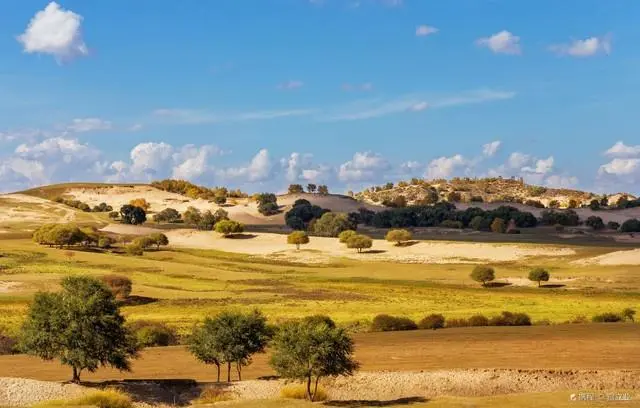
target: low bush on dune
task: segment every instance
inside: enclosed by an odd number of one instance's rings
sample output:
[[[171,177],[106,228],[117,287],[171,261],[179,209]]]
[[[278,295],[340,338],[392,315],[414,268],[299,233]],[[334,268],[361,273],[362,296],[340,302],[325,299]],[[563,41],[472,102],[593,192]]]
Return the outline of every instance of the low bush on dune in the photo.
[[[605,323],[620,322],[624,320],[623,316],[619,314],[610,312],[606,312],[606,313],[599,314],[592,317],[592,322],[599,323]]]
[[[35,408],[66,407],[86,407],[109,408],[131,408],[134,406],[131,398],[126,394],[114,389],[105,389],[107,390],[95,391],[85,396],[69,400],[53,400],[40,403],[33,406]]]
[[[292,399],[296,399],[305,400],[307,397],[306,393],[306,389],[304,385],[290,385],[281,389],[280,396],[281,398]],[[314,401],[323,401],[327,400],[328,396],[326,391],[319,385],[314,397]]]
[[[207,387],[203,389],[199,397],[194,403],[201,404],[213,404],[218,402],[234,400],[233,394],[221,388],[211,386],[213,387]]]
[[[381,314],[376,316],[373,320],[371,327],[371,331],[375,332],[394,331],[401,331],[414,330],[418,329],[417,324],[412,320],[408,318],[402,317],[391,316],[386,314]]]
[[[153,347],[177,345],[179,338],[175,330],[164,323],[151,321],[139,320],[128,325],[129,330],[133,333],[139,346],[144,347]]]
[[[523,313],[515,313],[504,311],[500,315],[492,317],[489,321],[489,326],[531,326],[531,319],[527,314]]]
[[[469,326],[477,327],[482,326],[488,326],[489,324],[489,319],[483,315],[479,314],[473,316],[468,319]]]
[[[445,327],[445,317],[440,314],[431,314],[422,319],[418,324],[419,329],[440,329]]]
[[[461,318],[454,318],[452,319],[447,319],[446,322],[446,328],[466,327],[470,326],[469,322],[467,319]]]

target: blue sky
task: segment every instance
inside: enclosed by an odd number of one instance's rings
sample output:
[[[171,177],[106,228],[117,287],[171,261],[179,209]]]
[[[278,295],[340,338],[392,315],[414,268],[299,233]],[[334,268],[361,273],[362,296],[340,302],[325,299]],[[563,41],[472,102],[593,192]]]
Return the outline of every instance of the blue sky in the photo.
[[[620,190],[640,192],[640,138],[637,109],[640,99],[639,3],[633,0],[487,1],[350,0],[84,1],[0,1],[0,190],[7,191],[45,183],[72,181],[143,181],[169,177],[185,178],[207,185],[227,185],[253,191],[281,191],[290,183],[327,183],[336,192],[412,177],[521,176],[532,183],[614,192]]]

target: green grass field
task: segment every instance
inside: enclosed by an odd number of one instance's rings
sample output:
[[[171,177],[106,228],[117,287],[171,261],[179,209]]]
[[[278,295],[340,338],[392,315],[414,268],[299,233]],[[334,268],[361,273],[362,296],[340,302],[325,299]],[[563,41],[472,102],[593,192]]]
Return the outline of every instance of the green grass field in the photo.
[[[319,313],[327,314],[342,324],[364,327],[377,314],[386,313],[419,319],[430,313],[441,313],[448,317],[468,317],[477,313],[492,315],[505,310],[528,313],[534,321],[548,319],[553,322],[562,322],[583,315],[589,317],[607,311],[618,312],[627,307],[640,308],[640,267],[636,266],[575,266],[571,260],[612,252],[616,248],[602,247],[576,247],[576,256],[557,258],[536,257],[526,261],[495,264],[498,282],[508,283],[508,278],[526,278],[528,271],[535,266],[547,267],[554,278],[572,279],[555,288],[522,287],[514,285],[484,289],[468,277],[473,265],[461,264],[402,264],[338,259],[330,265],[309,265],[269,260],[244,255],[205,250],[172,250],[150,251],[141,257],[77,250],[60,250],[39,246],[27,239],[2,239],[0,243],[0,283],[5,282],[5,290],[0,289],[0,324],[13,331],[18,328],[34,293],[43,290],[55,290],[62,277],[75,274],[102,275],[115,273],[129,276],[134,282],[134,304],[124,306],[123,310],[129,319],[146,319],[162,321],[178,327],[181,332],[187,332],[195,321],[229,307],[242,309],[259,308],[273,321]]]

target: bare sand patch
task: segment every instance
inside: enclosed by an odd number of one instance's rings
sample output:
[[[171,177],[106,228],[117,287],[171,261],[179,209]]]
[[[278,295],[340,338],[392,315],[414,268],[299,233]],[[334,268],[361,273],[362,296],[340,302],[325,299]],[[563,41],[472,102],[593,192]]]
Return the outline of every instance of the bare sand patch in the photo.
[[[443,396],[462,396],[467,397],[519,393],[598,389],[604,390],[625,389],[633,390],[640,389],[640,371],[606,370],[523,370],[476,369],[472,370],[446,370],[411,372],[361,372],[351,377],[341,377],[324,381],[330,400],[378,400],[382,401],[416,397],[431,398]],[[277,398],[281,389],[286,385],[283,381],[268,381],[255,380],[235,383],[230,388],[240,399],[248,400]]]
[[[106,232],[117,234],[126,235],[148,235],[153,233],[162,232],[162,230],[149,227],[135,225],[117,224],[111,224],[101,229],[101,231]]]
[[[11,224],[27,222],[39,222],[43,223],[52,222],[69,222],[75,220],[75,215],[74,211],[63,205],[44,199],[23,194],[6,194],[0,196],[0,223],[5,224]]]
[[[617,251],[591,258],[578,260],[573,262],[574,264],[583,265],[608,265],[612,266],[617,265],[640,265],[640,249],[635,249],[633,250]]]
[[[43,401],[76,398],[86,393],[91,389],[74,384],[67,384],[18,378],[0,378],[0,406],[29,406]]]
[[[287,244],[285,235],[265,233],[251,233],[241,239],[225,238],[213,232],[186,230],[174,230],[166,233],[172,246],[205,249],[214,249],[229,252],[241,253],[307,262],[316,262],[330,258],[343,257],[352,259],[385,261],[409,263],[471,263],[484,261],[499,262],[513,261],[534,256],[567,256],[574,255],[575,251],[571,249],[545,246],[506,244],[446,242],[438,241],[420,241],[410,246],[400,247],[383,240],[374,240],[373,248],[369,252],[360,254],[342,244],[335,238],[312,237],[310,244],[306,245],[299,251]]]
[[[8,293],[13,291],[17,288],[23,285],[19,282],[5,281],[0,281],[0,293]]]

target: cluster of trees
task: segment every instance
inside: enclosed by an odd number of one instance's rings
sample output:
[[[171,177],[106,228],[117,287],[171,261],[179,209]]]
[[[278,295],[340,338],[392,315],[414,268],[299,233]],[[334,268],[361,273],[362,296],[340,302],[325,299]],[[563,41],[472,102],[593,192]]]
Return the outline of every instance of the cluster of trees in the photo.
[[[515,313],[504,310],[501,314],[488,318],[481,314],[474,315],[467,319],[447,319],[441,314],[431,314],[426,316],[418,322],[406,317],[394,316],[383,314],[378,315],[373,319],[370,330],[374,332],[421,330],[433,330],[445,328],[458,327],[497,326],[529,326],[532,324],[529,316],[524,313]]]
[[[176,223],[182,221],[182,215],[176,210],[172,208],[167,208],[155,214],[154,214],[152,218],[154,222],[159,223],[163,222],[170,223]]]
[[[144,208],[136,206],[129,204],[121,206],[119,214],[121,222],[125,224],[136,225],[143,224],[146,220],[146,211]],[[117,217],[111,217],[116,219]]]
[[[307,186],[307,192],[311,194],[317,193],[321,195],[329,195],[329,190],[327,185],[317,185],[310,182]],[[288,194],[299,194],[305,192],[304,187],[300,184],[291,184],[288,188]]]
[[[61,197],[56,197],[54,201],[86,212],[109,212],[113,211],[113,208],[105,203],[104,202],[97,205],[92,208],[89,204],[82,202],[78,200],[73,200],[65,199]]]
[[[258,210],[262,215],[269,216],[274,215],[279,213],[280,211],[279,207],[277,203],[277,196],[272,193],[260,193],[253,196],[258,205]]]
[[[188,207],[186,211],[182,215],[182,219],[184,223],[195,227],[200,230],[205,230],[209,231],[213,230],[216,224],[222,221],[229,219],[228,212],[222,209],[218,209],[213,213],[209,210],[202,212],[198,209],[194,207]]]
[[[236,221],[231,220],[223,220],[215,224],[215,232],[222,234],[226,238],[232,237],[235,234],[241,234],[244,230],[244,225]]]
[[[499,218],[505,225],[513,220],[513,225],[518,228],[535,227],[538,221],[534,215],[529,212],[524,212],[510,206],[502,206],[492,210],[485,210],[476,207],[472,207],[465,210],[459,210],[451,203],[442,202],[431,206],[413,206],[389,209],[375,213],[365,209],[360,209],[358,213],[352,213],[352,217],[361,223],[379,228],[433,227],[442,225],[447,226],[453,221],[457,226],[473,228],[473,229],[490,231],[495,220]],[[507,226],[500,232],[507,232]]]
[[[285,213],[285,221],[286,225],[295,230],[308,230],[310,225],[316,220],[323,216],[326,213],[331,212],[327,209],[324,209],[316,205],[312,205],[308,200],[302,199],[298,199],[294,203],[291,209]]]
[[[143,255],[144,251],[155,246],[155,250],[159,250],[161,246],[165,246],[169,244],[168,238],[165,234],[161,233],[153,233],[148,235],[135,238],[131,243],[126,246],[126,250],[129,255]]]
[[[334,213],[327,209],[324,209],[316,205],[312,205],[308,200],[302,199],[298,199],[285,215],[285,221],[287,225],[294,230],[305,231],[319,236],[338,237],[341,232],[349,230],[355,230],[358,224],[357,219],[350,215],[343,213]]]
[[[89,227],[81,228],[74,224],[70,223],[68,224],[45,224],[35,230],[32,237],[33,241],[39,244],[62,248],[80,245],[87,247],[94,246],[101,248],[110,248],[116,241],[109,236],[98,231],[94,228]]]
[[[100,280],[83,275],[63,278],[61,292],[36,293],[21,330],[18,347],[20,351],[49,361],[56,359],[72,369],[72,382],[80,383],[82,371],[94,372],[102,366],[129,372],[132,359],[137,357],[140,349],[148,344],[176,344],[178,338],[172,330],[161,331],[162,323],[136,322],[127,326],[124,316],[120,313],[118,301],[110,289]],[[217,366],[219,382],[221,365],[227,364],[227,381],[231,381],[231,368],[234,364],[240,380],[243,366],[249,365],[254,354],[262,353],[269,343],[272,350],[270,364],[279,375],[287,379],[306,382],[307,398],[313,401],[319,380],[330,376],[351,375],[359,367],[353,358],[353,342],[344,329],[338,328],[328,316],[312,316],[301,320],[289,321],[278,327],[269,326],[264,316],[257,310],[250,313],[224,312],[208,318],[194,329],[188,340],[189,349],[199,361]]]
[[[495,269],[492,267],[484,265],[477,265],[472,271],[470,275],[471,279],[482,284],[483,287],[486,287],[489,282],[495,280]],[[541,282],[545,282],[549,281],[550,277],[550,273],[546,270],[542,268],[535,268],[530,271],[528,275],[528,279],[533,282],[537,282],[539,287],[541,286]]]
[[[346,244],[347,248],[356,249],[359,254],[365,249],[371,248],[373,244],[373,240],[368,236],[360,234],[353,230],[345,230],[338,235],[339,242]]]
[[[202,199],[214,201],[218,204],[224,204],[227,200],[227,198],[244,198],[248,196],[247,194],[238,189],[236,190],[229,190],[224,187],[218,187],[210,188],[199,186],[184,180],[180,180],[166,179],[167,180],[155,181],[151,183],[152,186],[161,190],[184,195],[194,199]]]

